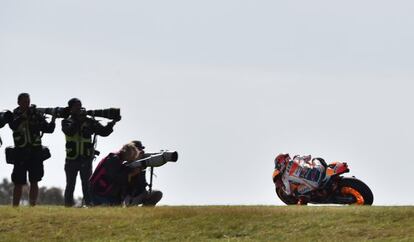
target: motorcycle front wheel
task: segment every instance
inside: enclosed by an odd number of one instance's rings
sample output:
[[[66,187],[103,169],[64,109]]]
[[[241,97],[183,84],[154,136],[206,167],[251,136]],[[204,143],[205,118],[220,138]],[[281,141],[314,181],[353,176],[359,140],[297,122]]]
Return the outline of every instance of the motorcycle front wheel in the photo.
[[[339,183],[339,190],[341,195],[344,196],[351,196],[353,197],[355,202],[350,204],[351,205],[372,205],[373,203],[373,194],[370,188],[363,182],[355,178],[343,178]]]
[[[280,200],[286,204],[287,205],[296,205],[298,203],[298,199],[292,196],[287,195],[282,189],[283,188],[276,187],[276,193]]]

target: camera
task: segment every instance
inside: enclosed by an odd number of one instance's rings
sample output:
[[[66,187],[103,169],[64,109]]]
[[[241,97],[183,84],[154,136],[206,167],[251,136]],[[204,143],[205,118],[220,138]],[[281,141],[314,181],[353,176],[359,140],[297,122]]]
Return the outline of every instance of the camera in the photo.
[[[101,117],[109,119],[118,121],[121,120],[120,109],[118,108],[110,108],[106,109],[90,110],[86,111],[86,114],[93,117]]]
[[[43,113],[41,114],[46,114],[54,116],[57,118],[65,118],[69,117],[70,113],[69,108],[58,107],[52,108],[48,107],[50,108],[36,108],[38,112]]]
[[[80,114],[84,115],[88,115],[94,117],[100,117],[114,120],[118,121],[121,120],[120,112],[120,108],[110,108],[106,109],[88,110],[82,109]],[[46,108],[36,108],[36,111],[42,114],[46,114],[54,116],[57,118],[67,118],[71,115],[69,107],[57,107],[53,108],[50,107]]]
[[[13,115],[11,111],[7,110],[6,110],[2,112],[0,112],[0,128],[1,128],[12,121],[13,117]]]

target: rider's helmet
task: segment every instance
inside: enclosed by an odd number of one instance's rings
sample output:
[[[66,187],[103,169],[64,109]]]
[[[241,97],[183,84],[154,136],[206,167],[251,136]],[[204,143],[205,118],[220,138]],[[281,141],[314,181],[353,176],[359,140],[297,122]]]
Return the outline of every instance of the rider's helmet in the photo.
[[[286,165],[289,161],[290,160],[290,156],[287,152],[286,154],[280,154],[276,157],[274,163],[275,161],[275,169],[273,173],[273,180],[277,179],[281,173],[283,173],[286,167]]]

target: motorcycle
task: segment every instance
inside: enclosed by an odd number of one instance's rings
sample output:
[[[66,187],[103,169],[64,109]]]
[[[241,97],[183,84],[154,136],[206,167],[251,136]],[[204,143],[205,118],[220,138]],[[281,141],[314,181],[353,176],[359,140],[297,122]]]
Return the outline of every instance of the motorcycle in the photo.
[[[341,175],[350,171],[346,162],[334,162],[328,165],[324,163],[327,178],[316,191],[311,192],[309,203],[316,204],[330,204],[353,205],[373,205],[373,194],[370,188],[362,181],[354,177],[344,177]],[[298,204],[298,198],[292,195],[286,194],[281,184],[282,183],[276,183],[276,193],[282,202],[288,205]]]

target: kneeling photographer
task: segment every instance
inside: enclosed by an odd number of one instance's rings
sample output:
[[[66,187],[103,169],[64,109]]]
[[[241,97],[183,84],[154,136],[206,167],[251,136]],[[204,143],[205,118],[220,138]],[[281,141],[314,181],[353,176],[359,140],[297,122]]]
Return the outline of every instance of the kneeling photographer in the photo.
[[[133,176],[131,178],[128,184],[128,186],[124,200],[124,204],[127,206],[141,205],[146,206],[155,206],[161,199],[164,194],[160,191],[152,189],[152,183],[148,184],[146,177],[146,168],[140,170],[140,172]],[[137,160],[150,157],[153,154],[144,152],[145,146],[143,146],[141,141],[136,140],[132,142],[140,153]],[[148,186],[150,186],[150,190],[146,190]]]
[[[105,127],[96,120],[87,116],[88,113],[82,108],[82,104],[80,100],[76,98],[71,98],[68,103],[68,108],[70,113],[69,117],[62,120],[62,130],[65,135],[66,141],[66,158],[65,163],[66,183],[65,194],[64,192],[65,206],[69,207],[74,205],[74,200],[73,195],[76,183],[76,178],[79,171],[82,184],[83,198],[84,205],[90,205],[91,203],[89,184],[89,179],[92,173],[92,163],[96,153],[94,145],[95,141],[95,135],[108,136],[113,132],[113,128],[116,122],[120,120],[120,116],[110,122]]]
[[[178,158],[177,152],[165,152],[150,154],[144,154],[142,144],[136,141],[124,145],[118,153],[111,153],[107,156],[99,163],[90,179],[91,187],[91,192],[94,205],[121,205],[125,198],[129,196],[129,199],[139,199],[139,203],[134,205],[142,204],[148,206],[154,206],[162,198],[162,192],[153,192],[145,190],[147,185],[144,177],[142,177],[142,172],[148,167],[158,167],[163,165],[168,162],[176,162]],[[136,191],[135,188],[140,189],[134,198],[130,193]],[[137,185],[137,182],[145,182],[139,187],[133,187]]]
[[[128,143],[121,148],[118,152],[109,154],[101,160],[90,178],[92,200],[94,205],[121,205],[122,199],[125,193],[129,181],[131,177],[137,174],[141,171],[141,168],[131,168],[126,166],[124,161],[131,162],[136,160],[139,156],[139,152],[133,143]]]

